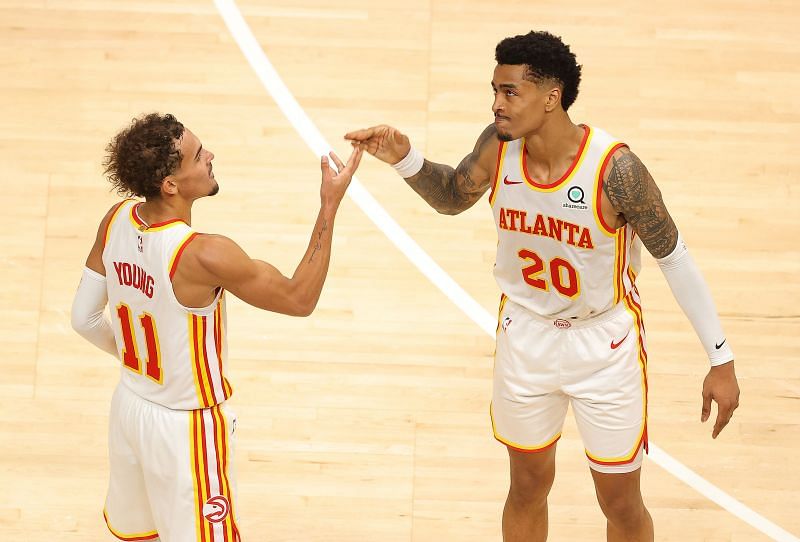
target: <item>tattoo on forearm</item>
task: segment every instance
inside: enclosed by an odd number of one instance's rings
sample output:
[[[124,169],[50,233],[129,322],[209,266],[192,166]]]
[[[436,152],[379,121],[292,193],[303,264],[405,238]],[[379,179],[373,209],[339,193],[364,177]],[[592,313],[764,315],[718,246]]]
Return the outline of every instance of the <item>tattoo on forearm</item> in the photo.
[[[664,204],[660,191],[642,162],[632,152],[626,151],[612,159],[612,166],[603,187],[604,192],[615,209],[623,214],[627,221],[639,236],[646,247],[654,257],[661,258],[669,255],[676,245],[678,231]]]
[[[426,201],[437,210],[444,213],[450,213],[458,210],[462,199],[456,190],[456,171],[451,167],[446,165],[433,163],[426,159],[420,172],[405,181]]]
[[[479,158],[481,148],[496,134],[496,130],[492,124],[485,129],[479,138],[474,150],[462,160],[456,169],[446,165],[435,163],[425,160],[419,173],[405,181],[424,199],[439,212],[445,214],[456,214],[465,210],[473,205],[489,187],[490,179],[474,179],[474,168]]]
[[[327,221],[324,219],[317,233],[316,241],[312,252],[309,258],[308,263],[313,262],[314,257],[318,251],[322,248],[322,239],[324,232],[326,232],[328,228]]]

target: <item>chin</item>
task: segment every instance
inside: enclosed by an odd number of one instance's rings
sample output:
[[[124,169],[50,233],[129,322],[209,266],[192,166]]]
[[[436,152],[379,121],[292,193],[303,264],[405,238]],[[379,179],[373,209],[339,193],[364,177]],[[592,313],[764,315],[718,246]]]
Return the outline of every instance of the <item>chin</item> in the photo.
[[[497,136],[499,140],[506,142],[511,141],[515,139],[510,132],[504,131],[502,131],[502,132],[498,130]]]
[[[220,189],[220,188],[219,184],[215,184],[215,185],[212,189],[208,195],[211,196],[217,195]]]

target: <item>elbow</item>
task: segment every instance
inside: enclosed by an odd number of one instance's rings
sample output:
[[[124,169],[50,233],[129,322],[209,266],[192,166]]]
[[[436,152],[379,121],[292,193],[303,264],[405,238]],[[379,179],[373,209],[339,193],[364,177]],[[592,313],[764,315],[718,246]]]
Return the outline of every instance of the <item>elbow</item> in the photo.
[[[299,305],[293,309],[290,314],[291,316],[300,317],[307,317],[311,315],[315,309],[315,305],[303,305],[301,306]]]
[[[85,335],[87,328],[87,322],[88,318],[84,315],[73,309],[71,312],[71,325],[72,329],[80,335],[83,336]]]
[[[307,317],[311,315],[316,308],[319,297],[318,295],[316,296],[299,296],[294,304],[290,315],[298,317]]]

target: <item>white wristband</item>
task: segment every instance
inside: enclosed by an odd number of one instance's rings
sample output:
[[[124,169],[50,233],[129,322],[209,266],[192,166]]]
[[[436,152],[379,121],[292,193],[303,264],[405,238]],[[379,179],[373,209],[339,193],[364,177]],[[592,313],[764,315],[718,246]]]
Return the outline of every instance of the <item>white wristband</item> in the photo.
[[[672,291],[675,298],[692,325],[708,355],[711,366],[721,365],[734,359],[733,352],[723,332],[711,294],[700,272],[687,249],[683,240],[679,234],[676,247],[670,255],[656,260],[664,275]]]
[[[414,176],[422,169],[424,161],[423,155],[412,146],[405,158],[391,166],[404,178],[408,178]]]

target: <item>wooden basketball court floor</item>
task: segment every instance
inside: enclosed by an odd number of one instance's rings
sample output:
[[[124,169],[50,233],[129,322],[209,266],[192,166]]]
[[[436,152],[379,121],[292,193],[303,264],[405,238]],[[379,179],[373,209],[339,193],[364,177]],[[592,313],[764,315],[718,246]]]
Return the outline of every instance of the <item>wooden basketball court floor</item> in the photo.
[[[699,419],[706,356],[648,255],[639,282],[649,334],[650,436],[658,448],[732,498],[792,534],[769,536],[704,496],[650,459],[643,468],[644,496],[656,523],[657,541],[729,541],[798,540],[800,495],[800,364],[800,220],[796,134],[800,124],[800,12],[793,1],[572,2],[428,0],[403,1],[240,0],[237,5],[275,69],[335,151],[346,154],[345,131],[377,123],[396,124],[431,159],[456,165],[490,119],[493,49],[500,38],[546,28],[570,42],[585,70],[581,92],[571,112],[573,120],[603,127],[628,142],[649,167],[710,286],[734,351],[743,398],[731,424],[715,442]],[[194,227],[231,236],[252,254],[291,274],[307,243],[318,205],[319,161],[265,90],[211,0],[0,0],[0,160],[2,171],[0,334],[4,352],[0,386],[0,540],[18,542],[111,540],[101,516],[107,476],[106,443],[108,402],[119,373],[116,362],[78,337],[69,327],[70,304],[99,220],[114,201],[100,168],[105,142],[134,116],[149,111],[174,112],[213,152],[221,193],[195,205]],[[506,450],[493,440],[488,418],[494,341],[421,273],[349,198],[338,215],[330,275],[316,313],[302,320],[261,312],[232,299],[229,305],[230,365],[239,419],[237,449],[241,527],[246,540],[352,542],[497,541],[508,480]],[[439,217],[386,166],[366,156],[357,177],[383,208],[489,314],[495,313],[499,293],[491,275],[496,237],[486,201],[458,217]],[[604,520],[596,503],[577,431],[570,416],[558,447],[557,477],[550,500],[551,541],[604,540]]]

